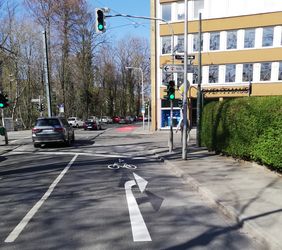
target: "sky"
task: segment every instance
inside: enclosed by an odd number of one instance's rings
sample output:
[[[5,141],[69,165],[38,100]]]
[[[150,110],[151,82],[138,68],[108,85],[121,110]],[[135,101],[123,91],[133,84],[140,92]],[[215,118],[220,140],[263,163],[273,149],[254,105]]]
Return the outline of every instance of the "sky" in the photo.
[[[150,36],[150,21],[148,20],[131,18],[119,17],[106,18],[106,24],[107,28],[106,32],[110,35],[119,40],[120,39],[125,38],[129,36],[134,36],[145,38],[149,40]],[[150,17],[150,0],[88,0],[89,4],[91,4],[94,8],[101,7],[107,7],[111,9],[109,15],[121,14],[125,14],[139,16],[143,16]]]

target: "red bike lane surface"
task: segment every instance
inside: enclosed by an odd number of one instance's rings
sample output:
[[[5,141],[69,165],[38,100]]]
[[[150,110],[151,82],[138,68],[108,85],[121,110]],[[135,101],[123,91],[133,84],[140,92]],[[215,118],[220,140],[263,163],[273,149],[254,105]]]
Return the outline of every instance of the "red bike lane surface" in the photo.
[[[130,132],[138,128],[136,127],[138,126],[134,126],[131,125],[127,126],[116,128],[116,131],[119,132]]]

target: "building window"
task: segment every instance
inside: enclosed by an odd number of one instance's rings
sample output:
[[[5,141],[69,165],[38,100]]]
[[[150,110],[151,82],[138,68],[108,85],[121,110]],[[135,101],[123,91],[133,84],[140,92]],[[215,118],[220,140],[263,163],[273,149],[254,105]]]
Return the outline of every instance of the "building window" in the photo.
[[[199,70],[198,66],[194,66],[193,69],[193,84],[198,84],[199,76]],[[202,81],[202,75],[201,77],[201,83]]]
[[[193,50],[194,52],[198,52],[199,50],[199,34],[194,34],[193,37]],[[203,38],[201,41],[201,52],[203,49]]]
[[[213,32],[211,33],[210,34],[210,50],[219,50],[220,46],[220,33],[218,32]]]
[[[246,30],[245,31],[244,46],[244,48],[253,48],[255,44],[255,29],[248,29]]]
[[[225,82],[235,82],[236,69],[236,65],[234,64],[229,64],[227,65],[226,66],[226,71],[225,78]]]
[[[185,9],[184,2],[181,2],[177,4],[177,20],[184,20],[185,18]]]
[[[236,49],[237,47],[237,31],[227,31],[227,49]]]
[[[184,37],[183,35],[181,36],[177,36],[177,44],[175,48],[175,52],[182,53],[184,53]]]
[[[260,79],[262,81],[269,81],[271,78],[271,63],[269,62],[265,63],[261,63]]]
[[[170,126],[171,123],[170,118],[170,109],[162,109],[161,112],[161,127],[166,127]],[[181,116],[180,113],[181,110],[179,109],[174,109],[173,111],[173,115],[172,126],[175,127],[176,127],[179,121]]]
[[[217,83],[218,81],[219,70],[219,66],[217,65],[210,65],[209,68],[209,83]]]
[[[282,62],[279,62],[279,67],[278,80],[282,80]]]
[[[197,19],[199,17],[199,13],[203,8],[204,10],[204,0],[197,0],[199,1],[194,1],[194,19]]]
[[[273,46],[273,40],[274,32],[274,28],[272,27],[266,27],[264,28],[263,29],[263,37],[262,46],[265,47],[269,46]]]
[[[171,21],[171,4],[162,4],[161,8],[162,10],[162,19],[164,19],[166,21]]]
[[[243,64],[243,79],[241,79],[245,82],[249,82],[253,80],[253,64]]]
[[[162,54],[170,54],[171,52],[172,41],[171,40],[171,36],[166,36],[162,37]]]

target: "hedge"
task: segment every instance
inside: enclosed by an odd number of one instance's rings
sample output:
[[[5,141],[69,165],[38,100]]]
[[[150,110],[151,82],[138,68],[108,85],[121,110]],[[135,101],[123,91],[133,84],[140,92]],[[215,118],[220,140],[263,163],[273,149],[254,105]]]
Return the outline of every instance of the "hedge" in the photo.
[[[223,153],[238,158],[255,161],[266,165],[277,170],[282,171],[282,97],[251,97],[231,99],[225,100],[221,102],[212,102],[204,106],[201,123],[201,142],[202,146],[206,146],[209,150],[219,153]]]

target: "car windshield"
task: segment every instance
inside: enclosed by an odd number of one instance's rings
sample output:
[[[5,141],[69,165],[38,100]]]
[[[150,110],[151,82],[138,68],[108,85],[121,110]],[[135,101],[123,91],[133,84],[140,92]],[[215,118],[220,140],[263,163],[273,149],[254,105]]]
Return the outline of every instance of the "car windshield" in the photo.
[[[74,118],[69,118],[68,121],[74,121],[76,119]]]
[[[60,124],[59,120],[57,119],[39,119],[41,120],[37,120],[36,125],[37,126],[59,126]]]

